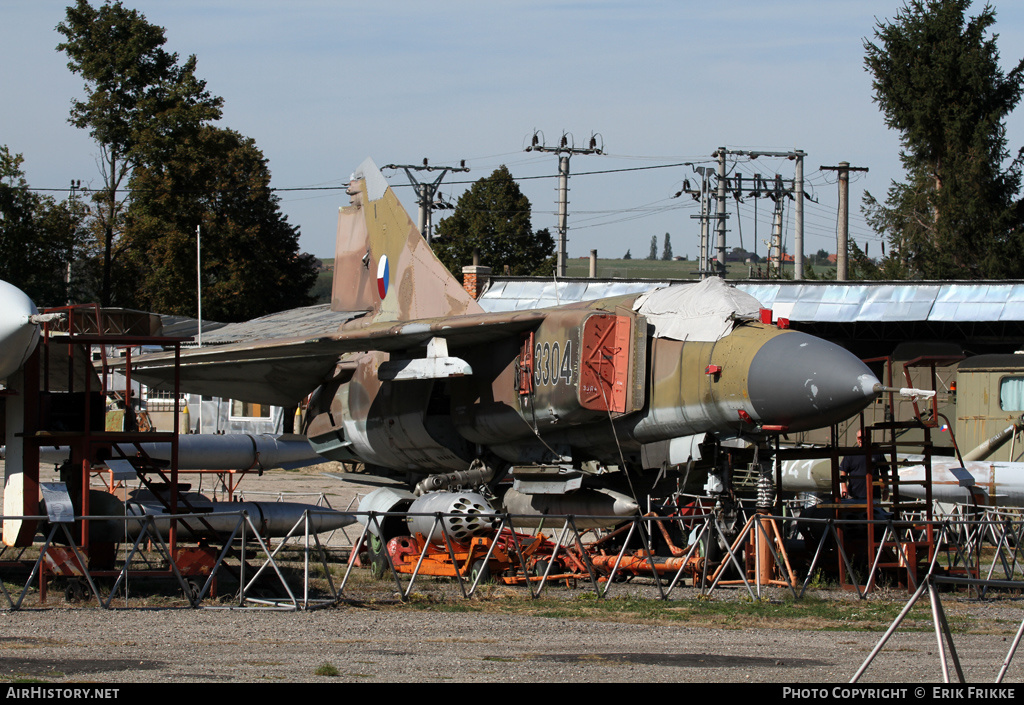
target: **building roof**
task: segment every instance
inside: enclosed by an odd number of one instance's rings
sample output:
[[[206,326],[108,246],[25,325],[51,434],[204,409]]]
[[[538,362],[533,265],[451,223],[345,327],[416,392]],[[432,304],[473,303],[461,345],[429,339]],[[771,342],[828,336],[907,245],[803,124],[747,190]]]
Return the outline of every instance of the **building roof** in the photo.
[[[1024,281],[949,282],[841,282],[737,280],[731,283],[773,310],[774,316],[807,323],[898,322],[916,321],[939,322],[1024,322]],[[528,278],[492,277],[491,284],[478,301],[486,311],[526,310],[573,302],[647,291],[672,284],[694,282],[609,279],[565,279],[557,281]]]
[[[1024,336],[1024,281],[937,282],[846,282],[738,280],[728,282],[758,300],[763,307],[772,309],[774,319],[785,318],[829,339],[845,338],[849,344],[863,338],[950,340],[996,341],[1002,344],[1018,343]],[[530,310],[581,301],[646,292],[672,284],[698,283],[691,280],[592,279],[586,278],[557,280],[520,277],[491,277],[490,284],[478,301],[486,312],[502,312]],[[359,314],[332,311],[327,303],[272,314],[243,323],[217,324],[203,321],[203,346],[263,339],[321,335],[335,332],[341,324]],[[165,318],[164,335],[196,335],[196,321],[178,321],[169,329]]]

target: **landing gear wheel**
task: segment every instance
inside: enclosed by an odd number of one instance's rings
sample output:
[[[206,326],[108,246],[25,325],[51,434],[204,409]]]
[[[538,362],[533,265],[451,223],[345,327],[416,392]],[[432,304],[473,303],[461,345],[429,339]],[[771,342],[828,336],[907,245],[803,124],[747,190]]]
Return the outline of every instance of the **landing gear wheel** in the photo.
[[[388,567],[386,555],[385,554],[386,549],[384,541],[376,535],[370,534],[368,542],[368,552],[370,561],[371,575],[377,579],[382,579]]]
[[[65,588],[64,595],[66,601],[70,603],[80,602],[84,599],[85,593],[84,587],[81,581],[77,579],[73,579],[68,582]]]
[[[491,582],[492,577],[489,565],[483,560],[477,560],[471,565],[469,576],[470,582],[478,585],[482,585]]]

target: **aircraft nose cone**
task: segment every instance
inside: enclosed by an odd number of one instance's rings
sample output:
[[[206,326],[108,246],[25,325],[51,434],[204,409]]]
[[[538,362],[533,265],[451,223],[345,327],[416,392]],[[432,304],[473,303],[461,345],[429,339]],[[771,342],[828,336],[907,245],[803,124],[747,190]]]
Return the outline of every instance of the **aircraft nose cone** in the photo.
[[[868,405],[876,397],[879,381],[866,365],[850,352],[835,344],[795,331],[776,336],[767,341],[755,355],[751,363],[748,384],[751,403],[761,424],[786,426],[792,432],[828,426],[850,417]]]
[[[17,371],[34,349],[39,336],[38,327],[30,321],[29,317],[37,313],[36,307],[26,294],[16,287],[6,282],[0,281],[0,379],[5,378]]]

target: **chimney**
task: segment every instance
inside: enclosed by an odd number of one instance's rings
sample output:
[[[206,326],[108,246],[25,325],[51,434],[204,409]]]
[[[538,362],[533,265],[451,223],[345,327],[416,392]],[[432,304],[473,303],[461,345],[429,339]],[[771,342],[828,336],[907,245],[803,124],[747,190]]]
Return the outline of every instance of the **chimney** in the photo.
[[[590,278],[597,278],[597,250],[590,250],[589,275]]]
[[[475,265],[465,266],[462,268],[464,289],[475,299],[477,299],[487,284],[492,271],[491,267]]]

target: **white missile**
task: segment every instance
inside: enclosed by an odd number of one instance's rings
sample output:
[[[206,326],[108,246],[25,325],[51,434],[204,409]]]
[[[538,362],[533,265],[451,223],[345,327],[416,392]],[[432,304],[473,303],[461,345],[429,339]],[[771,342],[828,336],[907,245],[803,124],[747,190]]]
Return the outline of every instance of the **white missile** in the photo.
[[[323,458],[314,451],[304,436],[259,434],[191,434],[178,437],[178,469],[241,470],[249,468],[279,468],[292,469],[323,462]],[[148,442],[139,444],[146,456],[154,460],[169,463],[171,456],[170,444],[165,442],[157,443]],[[69,457],[68,447],[58,446],[40,448],[40,462],[60,465]],[[119,444],[118,449],[129,458],[137,455],[137,448],[132,444]]]
[[[27,295],[14,285],[0,281],[0,379],[5,379],[20,369],[34,350],[39,338],[39,314],[35,305]]]
[[[352,514],[308,504],[288,502],[212,502],[201,494],[189,492],[180,496],[191,504],[191,509],[180,504],[178,514],[192,512],[205,515],[201,518],[191,517],[179,523],[179,537],[189,540],[200,537],[221,536],[229,534],[238,526],[240,512],[246,512],[251,522],[263,537],[282,538],[308,515],[310,534],[337,530],[356,522],[356,518]],[[134,492],[124,507],[126,514],[138,517],[153,517],[154,526],[162,537],[167,537],[172,519],[166,508],[146,490]],[[126,523],[127,533],[134,538],[144,525],[142,521],[129,519]],[[297,530],[298,536],[303,534],[304,526],[300,524]]]
[[[1016,507],[1024,506],[1024,462],[966,461],[962,464],[952,458],[932,458],[931,471],[931,487],[933,500],[941,502]],[[782,485],[784,490],[810,492],[831,492],[831,465],[828,459],[786,461],[782,462]],[[925,466],[920,463],[899,467],[900,492],[902,496],[924,500],[926,488],[921,484],[925,478]]]
[[[137,538],[144,527],[151,522],[150,530],[167,540],[172,521],[177,521],[179,539],[189,541],[200,539],[222,540],[240,528],[241,513],[245,511],[251,524],[263,538],[283,538],[291,532],[293,536],[303,536],[308,522],[310,534],[324,533],[343,528],[357,521],[353,514],[315,505],[291,502],[217,502],[197,492],[183,492],[179,494],[177,515],[187,515],[184,519],[174,520],[163,502],[148,490],[134,490],[125,503],[105,491],[90,490],[89,497],[90,506],[89,535],[92,541],[118,542]],[[80,524],[76,522],[69,527],[73,538],[77,540]],[[45,536],[51,527],[44,521],[39,529]],[[47,514],[45,498],[40,507],[40,514]]]
[[[949,503],[977,504],[984,506],[1024,506],[1024,462],[967,461],[962,465],[954,459],[932,459],[932,500]],[[925,476],[924,464],[900,468],[899,475],[901,482],[922,481]],[[899,487],[901,494],[916,498],[925,498],[925,488],[918,484]]]

